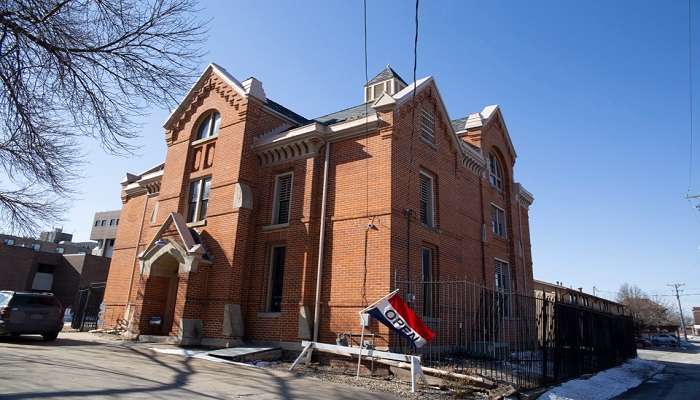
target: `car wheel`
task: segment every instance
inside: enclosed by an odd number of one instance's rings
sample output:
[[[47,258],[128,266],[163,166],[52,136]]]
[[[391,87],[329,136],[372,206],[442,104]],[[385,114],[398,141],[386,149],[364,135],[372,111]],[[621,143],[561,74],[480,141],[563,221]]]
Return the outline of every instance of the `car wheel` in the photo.
[[[46,341],[52,341],[56,340],[57,336],[58,336],[59,332],[52,332],[48,333],[42,334],[43,339]]]

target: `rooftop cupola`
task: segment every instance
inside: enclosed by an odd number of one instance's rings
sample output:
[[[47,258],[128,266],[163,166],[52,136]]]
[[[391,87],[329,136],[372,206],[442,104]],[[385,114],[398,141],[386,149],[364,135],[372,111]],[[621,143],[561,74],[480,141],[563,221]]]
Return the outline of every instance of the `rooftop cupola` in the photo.
[[[372,79],[368,81],[364,87],[364,101],[367,102],[373,101],[379,98],[385,92],[392,96],[408,85],[388,64],[385,69],[384,69]]]

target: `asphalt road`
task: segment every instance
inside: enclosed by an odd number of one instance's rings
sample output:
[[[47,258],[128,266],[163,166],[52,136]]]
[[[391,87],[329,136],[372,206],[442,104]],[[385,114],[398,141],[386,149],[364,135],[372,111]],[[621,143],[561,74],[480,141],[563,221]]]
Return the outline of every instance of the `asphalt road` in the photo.
[[[272,399],[397,399],[388,394],[370,392],[360,388],[324,382],[317,379],[300,377],[281,371],[233,365],[157,353],[149,349],[152,345],[133,343],[122,343],[96,337],[86,333],[62,333],[57,341],[52,343],[42,342],[39,337],[23,337],[16,339],[0,339],[0,399],[249,399],[259,400]]]
[[[643,359],[658,361],[666,366],[662,371],[641,385],[617,397],[617,400],[629,399],[642,400],[680,400],[700,399],[700,341],[696,341],[686,350],[639,350],[639,357]]]

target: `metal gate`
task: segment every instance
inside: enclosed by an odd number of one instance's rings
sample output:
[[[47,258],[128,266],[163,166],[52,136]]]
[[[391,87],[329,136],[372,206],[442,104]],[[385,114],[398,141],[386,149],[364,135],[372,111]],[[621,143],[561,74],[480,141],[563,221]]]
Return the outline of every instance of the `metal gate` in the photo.
[[[71,327],[83,331],[88,331],[97,328],[99,317],[101,304],[103,299],[105,287],[106,283],[94,283],[89,286],[79,290],[73,303],[72,308],[72,318]]]

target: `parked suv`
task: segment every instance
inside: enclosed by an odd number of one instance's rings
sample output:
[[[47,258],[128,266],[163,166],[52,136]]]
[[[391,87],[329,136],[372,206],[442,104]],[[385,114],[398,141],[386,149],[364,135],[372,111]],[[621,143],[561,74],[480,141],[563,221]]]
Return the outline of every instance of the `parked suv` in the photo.
[[[40,334],[47,341],[55,340],[63,326],[63,308],[58,299],[51,294],[22,292],[0,291],[0,335],[8,335],[17,336],[21,334]]]

